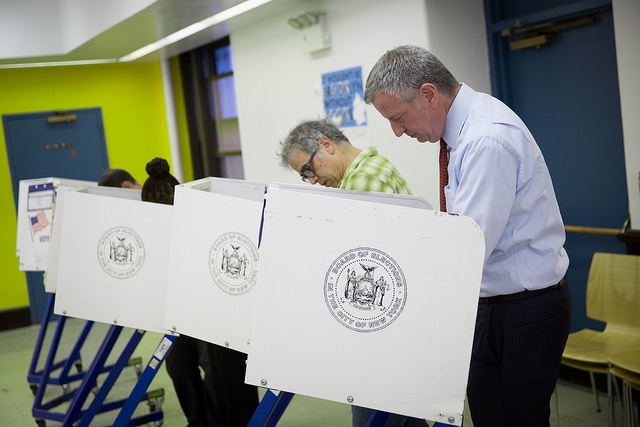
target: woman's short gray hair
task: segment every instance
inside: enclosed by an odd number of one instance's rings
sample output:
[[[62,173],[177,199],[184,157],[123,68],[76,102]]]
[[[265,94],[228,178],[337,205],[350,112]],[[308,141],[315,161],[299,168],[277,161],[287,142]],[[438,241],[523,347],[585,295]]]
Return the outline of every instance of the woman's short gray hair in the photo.
[[[297,149],[304,152],[311,153],[318,147],[318,140],[325,136],[337,145],[351,145],[347,138],[340,130],[337,126],[326,120],[312,120],[302,122],[289,132],[286,138],[280,142],[280,148],[278,153],[282,167],[289,167],[289,159],[292,149]]]
[[[450,71],[443,65],[441,61],[426,49],[415,46],[405,45],[387,51],[377,62],[372,69],[367,79],[364,98],[367,104],[371,104],[377,95],[382,92],[386,93],[406,102],[414,102],[420,88],[424,83],[431,83],[441,92],[452,98],[459,84]]]

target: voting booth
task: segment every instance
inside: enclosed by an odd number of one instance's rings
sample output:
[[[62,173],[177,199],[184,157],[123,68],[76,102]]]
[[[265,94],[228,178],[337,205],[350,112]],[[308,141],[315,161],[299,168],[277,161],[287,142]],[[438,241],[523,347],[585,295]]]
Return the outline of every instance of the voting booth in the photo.
[[[146,330],[160,330],[166,280],[159,280],[162,274],[166,274],[166,260],[160,260],[155,250],[145,250],[144,245],[168,244],[167,228],[171,220],[169,206],[149,206],[140,201],[140,191],[97,186],[92,182],[53,178],[46,178],[22,184],[20,200],[25,210],[19,217],[33,228],[35,239],[25,241],[27,227],[19,226],[17,251],[20,256],[45,271],[45,289],[50,295],[45,318],[55,311],[59,315],[42,369],[36,370],[48,323],[42,323],[27,378],[34,393],[33,416],[38,424],[53,420],[68,425],[88,425],[96,414],[121,408],[125,400],[104,401],[124,368],[133,366],[140,374],[142,358],[131,356]],[[87,369],[83,369],[80,352],[95,320],[111,324]],[[67,356],[61,360],[57,352],[68,316],[87,320]],[[136,402],[148,401],[150,412],[135,416],[135,422],[162,420],[162,411],[157,410],[165,390],[159,389],[140,394]],[[134,330],[127,344],[113,363],[107,361],[124,326],[142,328]],[[148,280],[157,280],[158,293],[148,296],[142,283]],[[45,397],[45,390],[50,386],[62,385],[62,393]],[[165,236],[164,240],[153,236],[152,224],[157,224]],[[159,267],[161,273],[139,273]],[[87,408],[84,404],[92,393],[94,397]],[[101,276],[106,274],[115,280],[110,281]],[[157,304],[156,310],[144,304]],[[58,406],[68,403],[63,412]],[[98,387],[98,377],[105,374]],[[33,250],[34,242],[41,245]],[[129,280],[137,274],[139,279]]]
[[[19,185],[17,220],[17,231],[16,254],[19,258],[19,271],[43,271],[47,269],[50,238],[51,238],[54,208],[58,190],[63,190],[80,186],[96,186],[96,182],[50,177],[36,179],[20,180]]]
[[[58,255],[55,278],[56,300],[54,310],[56,314],[156,332],[164,332],[164,312],[171,232],[172,206],[155,203],[149,203],[122,197],[122,193],[106,187],[96,187],[77,191],[59,192],[55,218],[61,217],[60,238],[56,243],[56,251]]]
[[[165,318],[165,327],[170,331],[188,335],[242,352],[248,353],[255,300],[255,286],[259,270],[258,241],[264,194],[266,184],[239,180],[210,177],[177,186],[174,199],[174,207]]]
[[[45,282],[45,290],[49,293],[55,293],[58,279],[58,274],[59,256],[61,252],[60,245],[63,235],[65,215],[61,212],[58,216],[54,208],[53,217],[53,222],[56,224],[51,229],[47,260]],[[86,193],[119,198],[141,202],[141,191],[138,189],[133,189],[98,186],[66,186],[59,186],[59,191],[80,191]]]
[[[433,211],[427,202],[417,197],[343,191],[305,186],[270,184],[266,190],[260,246],[260,270],[257,282],[257,301],[245,382],[268,388],[362,406],[454,425],[461,425],[484,255],[484,238],[480,229],[472,219]]]

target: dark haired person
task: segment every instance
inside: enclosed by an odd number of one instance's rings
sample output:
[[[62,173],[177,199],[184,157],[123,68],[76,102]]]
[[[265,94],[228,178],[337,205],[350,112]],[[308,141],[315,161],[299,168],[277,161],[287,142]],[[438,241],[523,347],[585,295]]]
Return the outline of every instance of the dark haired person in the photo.
[[[245,427],[259,404],[257,388],[244,383],[246,354],[184,335],[179,335],[165,358],[166,369],[173,383],[181,407],[187,419],[189,427]],[[155,158],[145,165],[149,176],[142,187],[141,196],[143,201],[173,205],[175,188],[180,183],[169,171],[169,164],[165,159]],[[204,379],[201,375],[200,367],[204,373]]]
[[[141,189],[142,185],[128,172],[122,169],[106,169],[103,173],[99,180],[98,185],[101,186],[124,188]]]

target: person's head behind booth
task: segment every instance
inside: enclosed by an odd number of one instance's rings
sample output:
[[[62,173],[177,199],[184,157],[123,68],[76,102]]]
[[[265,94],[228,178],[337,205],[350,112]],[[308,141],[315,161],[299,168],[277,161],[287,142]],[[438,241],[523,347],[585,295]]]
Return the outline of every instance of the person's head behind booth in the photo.
[[[337,187],[349,166],[361,151],[352,145],[345,135],[333,124],[325,120],[311,120],[302,122],[294,128],[280,144],[280,149],[277,153],[280,157],[280,162],[283,167],[290,167],[301,175],[303,181],[330,187]]]
[[[155,158],[146,164],[146,170],[149,175],[142,187],[141,198],[144,201],[173,205],[174,197],[175,186],[180,184],[174,176],[170,174],[170,168],[168,163],[165,159],[159,158]]]
[[[142,188],[142,184],[139,183],[130,173],[125,170],[121,169],[106,169],[103,173],[98,182],[98,186],[103,186],[121,188],[127,188],[138,189]]]

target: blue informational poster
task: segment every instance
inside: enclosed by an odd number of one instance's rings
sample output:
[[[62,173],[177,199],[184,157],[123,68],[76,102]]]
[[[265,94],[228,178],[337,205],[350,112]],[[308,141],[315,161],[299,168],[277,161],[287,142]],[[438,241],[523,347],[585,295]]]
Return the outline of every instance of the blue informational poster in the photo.
[[[323,93],[323,101],[326,118],[335,124],[340,127],[346,127],[365,126],[367,123],[366,106],[363,95],[363,89],[362,70],[360,66],[352,68],[328,73],[322,75]]]

